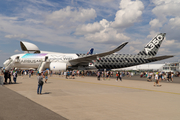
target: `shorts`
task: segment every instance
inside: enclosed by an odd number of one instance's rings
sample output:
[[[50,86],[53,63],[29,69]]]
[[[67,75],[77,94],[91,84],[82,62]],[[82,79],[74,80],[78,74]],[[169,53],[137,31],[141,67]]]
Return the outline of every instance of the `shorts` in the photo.
[[[45,76],[45,79],[48,79],[48,76]]]

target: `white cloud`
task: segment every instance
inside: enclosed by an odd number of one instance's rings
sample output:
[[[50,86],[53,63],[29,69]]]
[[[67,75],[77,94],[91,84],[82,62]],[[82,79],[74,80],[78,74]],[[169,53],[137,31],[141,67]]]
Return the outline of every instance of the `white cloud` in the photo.
[[[75,34],[78,35],[83,35],[87,33],[92,33],[97,32],[103,29],[102,25],[97,22],[92,23],[94,24],[90,24],[90,23],[86,25],[79,26],[76,30]]]
[[[113,2],[115,0],[99,0],[97,1],[104,2]],[[93,0],[96,1],[98,0]]]
[[[180,16],[179,12],[180,10],[180,6],[179,8],[180,4],[180,1],[178,0],[167,0],[169,1],[164,0],[160,0],[154,1],[156,0],[152,1],[154,2],[156,6],[152,11],[157,17],[157,18],[163,22],[165,22],[167,18],[167,16]]]
[[[170,25],[172,29],[178,27],[180,27],[180,17],[175,17],[177,18],[171,18],[169,21],[169,25]]]
[[[18,50],[13,51],[16,53],[21,52]]]
[[[147,37],[147,38],[151,38],[151,39],[157,35],[159,33],[155,31],[150,31],[150,33]]]
[[[178,0],[152,0],[152,2],[156,5],[168,4],[173,2],[174,3],[180,3],[180,1]]]
[[[152,28],[157,28],[162,27],[162,23],[159,23],[161,22],[157,19],[152,19],[154,20],[151,20],[149,24],[150,24]]]
[[[91,41],[95,43],[104,43],[115,44],[125,41],[129,40],[130,38],[126,36],[122,33],[118,33],[117,30],[110,28],[106,28],[108,29],[105,29],[99,32],[97,32],[94,34],[89,34],[85,35],[85,39],[89,41]]]
[[[105,28],[108,28],[109,27],[111,22],[107,21],[106,19],[102,19],[99,23]]]
[[[21,34],[19,35],[6,35],[5,38],[11,38],[9,39],[14,38],[27,38],[28,36],[29,35]]]
[[[138,0],[134,1],[128,0],[122,0],[120,3],[120,7],[118,7],[122,10],[117,11],[115,19],[115,21],[108,21],[105,19],[103,19],[99,22],[95,22],[93,23],[80,26],[77,28],[75,34],[78,35],[84,35],[85,39],[89,41],[93,41],[95,43],[109,43],[114,44],[121,41],[126,41],[130,39],[130,37],[128,37],[122,33],[120,33],[125,29],[121,29],[121,32],[117,30],[115,29],[118,27],[128,27],[132,25],[139,20],[140,16],[141,17],[144,6],[142,2]]]
[[[85,35],[85,34],[98,32],[105,29],[105,28],[109,28],[110,24],[110,22],[105,19],[103,19],[98,23],[99,22],[95,22],[91,24],[91,23],[84,25],[79,26],[76,30],[75,34],[78,35]]]
[[[166,40],[163,42],[163,46],[172,46],[176,44],[175,40]]]
[[[168,41],[164,41],[163,44],[166,48],[162,48],[169,51],[169,52],[178,51],[177,41],[179,40],[180,36],[179,32],[180,30],[180,13],[179,15],[180,7],[179,0],[153,0],[154,6],[148,6],[149,2],[145,1],[141,2],[140,0],[99,0],[101,1],[93,0],[87,0],[89,1],[80,0],[76,1],[76,0],[69,1],[65,3],[61,1],[56,2],[52,2],[48,0],[30,0],[19,3],[19,5],[11,9],[15,10],[10,14],[0,13],[0,39],[8,42],[13,40],[17,40],[20,38],[25,38],[29,41],[33,43],[33,41],[40,42],[44,44],[54,44],[62,46],[75,50],[80,50],[82,51],[93,46],[97,52],[103,51],[114,47],[125,41],[130,41],[128,45],[120,52],[125,53],[138,53],[138,49],[144,49],[139,47],[140,45],[145,44],[148,38],[152,39],[159,31],[163,32],[167,32]],[[134,23],[141,22],[141,16],[143,22],[139,24],[134,24],[137,26],[133,26]],[[144,37],[150,29],[150,33],[144,40]],[[64,50],[60,46],[58,50]],[[152,9],[152,13],[148,12]],[[152,16],[153,13],[156,16]],[[146,24],[148,20],[149,24]],[[51,51],[54,51],[53,47]],[[149,25],[151,28],[149,29]],[[14,39],[7,39],[12,38]]]
[[[156,5],[152,11],[156,16],[157,17],[149,22],[149,23],[151,27],[151,31],[149,36],[151,36],[153,32],[154,33],[158,33],[160,30],[166,32],[168,35],[168,39],[172,39],[179,40],[180,35],[179,35],[178,31],[180,31],[180,13],[179,15],[180,7],[180,0],[153,0],[153,3]]]
[[[128,27],[132,25],[136,22],[138,22],[142,14],[142,12],[144,8],[144,6],[142,2],[138,0],[134,1],[128,0],[122,0],[120,3],[120,9],[122,10],[117,11],[116,14],[115,20],[112,24],[113,27]]]
[[[41,4],[50,6],[54,6],[54,4],[51,4],[53,3],[46,1],[48,0],[28,0],[31,2],[35,4]]]
[[[53,24],[55,21],[55,24],[59,23],[62,24],[64,22],[73,22],[71,23],[79,22],[83,22],[88,21],[95,18],[97,15],[96,16],[96,12],[93,8],[87,9],[85,9],[81,8],[77,9],[73,7],[68,6],[65,8],[61,9],[57,11],[55,11],[50,14],[46,16],[46,24]]]
[[[41,21],[33,19],[27,19],[24,21],[31,24],[32,23],[38,24],[42,23],[43,25],[44,21]]]
[[[132,55],[133,54],[137,54],[139,51],[139,49],[137,49],[133,46],[130,46],[129,49]]]

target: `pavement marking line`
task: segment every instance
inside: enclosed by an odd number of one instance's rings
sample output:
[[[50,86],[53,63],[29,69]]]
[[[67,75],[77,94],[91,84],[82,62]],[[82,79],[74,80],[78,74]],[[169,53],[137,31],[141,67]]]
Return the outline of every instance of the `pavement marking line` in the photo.
[[[113,85],[106,84],[98,83],[89,82],[83,81],[78,81],[74,79],[73,80],[65,79],[61,79],[59,80],[70,81],[77,82],[86,83],[100,85],[110,86],[117,87],[126,88],[140,90],[148,91],[157,92],[164,93],[173,94],[180,95],[180,93],[170,92],[162,91],[147,89],[141,88],[129,87],[125,86]],[[55,79],[54,77],[53,79]],[[57,78],[56,77],[56,79],[57,79]]]

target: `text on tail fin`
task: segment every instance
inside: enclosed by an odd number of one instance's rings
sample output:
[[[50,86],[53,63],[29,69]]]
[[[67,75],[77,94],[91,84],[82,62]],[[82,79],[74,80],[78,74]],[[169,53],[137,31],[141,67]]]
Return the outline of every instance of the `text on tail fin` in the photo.
[[[159,49],[162,42],[163,41],[166,34],[167,33],[161,33],[159,34],[150,41],[144,48],[145,49],[141,51],[137,54],[140,55],[144,55],[155,56],[157,54],[158,50]]]

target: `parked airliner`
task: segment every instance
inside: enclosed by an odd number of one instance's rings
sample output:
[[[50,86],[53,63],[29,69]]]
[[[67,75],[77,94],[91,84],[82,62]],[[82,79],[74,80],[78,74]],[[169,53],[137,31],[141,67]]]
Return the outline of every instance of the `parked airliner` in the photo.
[[[43,69],[48,68],[51,70],[55,71],[71,69],[81,70],[96,69],[114,69],[128,67],[136,65],[148,63],[157,61],[173,57],[173,55],[155,56],[156,55],[161,44],[165,37],[166,33],[161,33],[157,35],[144,47],[144,49],[137,54],[133,55],[134,54],[112,54],[116,52],[117,52],[123,48],[128,42],[125,42],[120,45],[115,49],[107,52],[96,54],[92,54],[93,50],[92,48],[87,54],[71,54],[52,52],[44,51],[40,51],[38,47],[35,45],[31,43],[23,41],[20,42],[20,44],[22,51],[26,51],[28,53],[14,55],[4,62],[4,66],[6,70],[13,68],[34,68],[38,70],[38,71],[42,71]],[[88,65],[91,63],[93,65]]]

